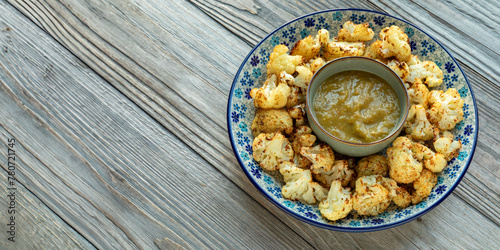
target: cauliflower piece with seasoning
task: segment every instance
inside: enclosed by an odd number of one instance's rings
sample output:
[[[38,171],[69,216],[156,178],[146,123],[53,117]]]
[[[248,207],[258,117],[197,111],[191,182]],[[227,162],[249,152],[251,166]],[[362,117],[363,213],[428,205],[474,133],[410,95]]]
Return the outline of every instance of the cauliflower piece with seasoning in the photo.
[[[325,143],[321,143],[313,147],[301,147],[300,154],[307,158],[313,165],[311,167],[311,171],[318,174],[318,173],[331,171],[335,160],[334,153],[330,146]]]
[[[431,140],[434,136],[434,127],[427,119],[426,111],[424,107],[420,105],[412,105],[409,111],[408,117],[404,124],[405,132],[410,135],[414,138],[420,140]]]
[[[410,104],[413,104],[420,105],[427,109],[428,107],[428,96],[429,92],[428,88],[424,85],[420,79],[418,79],[407,89],[410,101]]]
[[[429,121],[441,130],[450,130],[454,128],[457,123],[463,120],[463,110],[464,100],[460,98],[459,93],[455,89],[451,88],[446,91],[447,92],[433,90],[429,93],[428,100],[431,107],[427,112],[429,117]]]
[[[388,166],[386,157],[382,155],[375,154],[373,155],[367,156],[360,159],[355,167],[355,168],[358,178],[360,177],[374,175],[388,176]]]
[[[419,143],[414,143],[413,151],[417,156],[419,158],[423,159],[423,161],[424,167],[430,170],[435,173],[441,172],[446,166],[447,162],[443,154],[433,152],[432,150],[425,146]]]
[[[323,168],[317,168],[313,170],[313,177],[322,184],[326,187],[330,187],[333,181],[338,180],[342,182],[342,186],[348,186],[351,180],[355,179],[356,174],[355,174],[354,170],[349,168],[348,162],[345,160],[335,160],[331,170],[325,172]]]
[[[288,50],[287,46],[283,45],[278,45],[274,47],[273,51],[270,55],[269,61],[267,65],[267,75],[269,76],[273,74],[278,74],[285,70],[289,74],[293,74],[295,71],[295,67],[300,64],[302,60],[302,56],[292,56],[288,54]]]
[[[383,176],[377,175],[372,175],[370,176],[364,176],[357,179],[356,184],[356,192],[353,197],[353,209],[357,211],[361,215],[370,215],[374,216],[385,211],[391,202],[389,191],[381,184]]]
[[[295,119],[295,125],[296,127],[304,125],[305,123],[306,118],[305,103],[302,103],[288,109],[288,111],[291,117]]]
[[[309,204],[313,204],[326,198],[328,193],[328,190],[321,186],[319,183],[313,182],[312,176],[310,170],[306,170],[299,168],[290,162],[283,162],[279,168],[280,173],[283,175],[285,184],[282,188],[282,197],[292,200],[298,200]]]
[[[340,42],[336,39],[332,39],[334,40],[329,43],[328,43],[324,49],[324,57],[326,61],[330,61],[337,58],[349,56],[362,56],[364,53],[365,48],[365,44],[362,42]]]
[[[435,149],[437,153],[441,153],[447,161],[449,161],[453,158],[458,156],[460,150],[462,145],[460,140],[453,140],[453,136],[449,131],[445,131],[445,133],[447,133],[451,134],[451,138],[450,140],[449,136],[444,136],[436,140],[433,144]]]
[[[298,74],[294,79],[293,85],[305,89],[307,89],[310,81],[313,75],[313,72],[308,68],[304,66],[297,66],[296,69],[296,71]]]
[[[353,207],[352,196],[349,188],[343,188],[339,180],[333,181],[329,190],[327,198],[322,201],[319,205],[319,209],[322,216],[329,220],[334,221],[344,218],[349,214]]]
[[[408,63],[409,67],[409,74],[404,80],[407,82],[414,83],[418,80],[420,80],[429,87],[435,87],[441,85],[443,80],[443,73],[439,67],[433,62],[429,61],[425,61],[421,62],[417,56],[412,56]]]
[[[404,208],[408,206],[411,202],[412,198],[410,194],[406,189],[406,188],[398,186],[397,182],[389,178],[382,178],[382,182],[381,183],[389,192],[389,196],[394,203],[398,206]]]
[[[419,177],[422,170],[423,169],[422,158],[418,158],[412,150],[414,144],[411,140],[406,137],[399,136],[393,143],[391,147],[387,149],[387,158],[389,169],[389,174],[390,178],[394,180],[398,183],[411,183]]]
[[[310,70],[311,70],[313,74],[318,70],[326,63],[323,59],[324,58],[319,57],[318,58],[312,59],[309,64],[310,64]]]
[[[374,42],[366,49],[366,50],[363,56],[366,57],[378,60],[383,62],[387,60],[382,57],[381,52],[382,45],[382,41],[378,40]]]
[[[295,154],[294,161],[295,165],[301,168],[307,168],[312,164],[309,160],[300,154],[300,149],[303,147],[311,147],[316,140],[316,136],[312,134],[312,129],[307,126],[299,126],[294,129],[289,139],[292,145],[292,148]]]
[[[379,38],[380,38],[382,42],[380,50],[381,56],[385,58],[395,57],[398,61],[407,61],[411,54],[411,48],[409,44],[409,39],[407,35],[397,26],[392,25],[394,26],[383,28],[379,34]]]
[[[317,36],[322,48],[326,47],[329,42],[329,31],[325,29],[320,29],[318,32]]]
[[[280,132],[285,133],[288,131],[293,129],[293,120],[289,113],[286,109],[256,109],[255,117],[251,125],[251,129],[255,138],[260,134],[265,133]]]
[[[432,171],[425,169],[424,169],[421,174],[419,178],[413,183],[413,186],[415,190],[412,194],[412,202],[413,204],[417,204],[421,202],[421,201],[429,196],[431,192],[433,187],[437,184],[437,177]]]
[[[302,88],[296,86],[291,86],[290,88],[291,90],[290,94],[287,99],[286,107],[289,108],[291,108],[305,102],[306,100],[306,92],[307,90],[304,91]]]
[[[254,100],[254,106],[266,109],[273,108],[281,108],[286,106],[288,97],[291,91],[287,83],[283,81],[278,82],[275,74],[269,76],[261,88],[255,88],[250,91],[250,95]]]
[[[370,28],[369,27],[368,23],[361,24],[357,24],[357,25],[350,21],[346,21],[343,25],[338,34],[338,40],[340,41],[353,42],[361,42],[370,41],[374,37],[374,33],[372,29]]]
[[[253,151],[253,157],[259,164],[263,169],[270,171],[275,171],[279,169],[279,164],[285,161],[292,161],[294,153],[291,145],[288,140],[285,136],[278,132],[274,133],[270,133],[268,134],[262,133],[255,138],[252,145]]]
[[[303,61],[308,61],[315,57],[319,54],[321,48],[321,44],[319,40],[319,35],[314,38],[310,35],[303,39],[296,42],[294,46],[291,50],[290,55],[295,56],[297,55],[302,56]]]
[[[404,80],[409,74],[409,66],[405,63],[407,62],[400,62],[396,60],[391,60],[386,63],[388,67],[390,67],[404,82]]]

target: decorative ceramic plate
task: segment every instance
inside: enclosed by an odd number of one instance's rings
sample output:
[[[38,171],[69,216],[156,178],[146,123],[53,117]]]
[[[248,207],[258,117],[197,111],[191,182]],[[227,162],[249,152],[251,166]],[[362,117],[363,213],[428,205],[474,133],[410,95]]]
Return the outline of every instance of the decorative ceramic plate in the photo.
[[[397,226],[415,219],[430,211],[447,197],[456,187],[464,175],[472,159],[476,144],[478,132],[478,124],[476,104],[471,88],[462,70],[450,53],[437,41],[419,28],[403,20],[386,14],[368,10],[346,9],[339,10],[326,10],[302,16],[283,25],[268,35],[250,51],[237,72],[229,96],[227,115],[228,131],[234,152],[243,170],[254,185],[273,203],[287,213],[303,221],[319,227],[338,231],[353,232],[360,232],[381,230]],[[256,111],[249,93],[251,89],[262,85],[266,78],[266,65],[273,47],[282,43],[290,48],[299,40],[309,35],[316,35],[319,29],[327,29],[333,37],[337,34],[342,24],[347,21],[351,21],[355,23],[368,23],[375,33],[374,41],[378,38],[378,34],[382,28],[394,25],[398,26],[409,36],[412,54],[419,55],[419,59],[433,61],[440,67],[444,74],[443,84],[435,89],[444,90],[454,88],[458,91],[465,102],[463,109],[465,118],[452,131],[456,139],[460,139],[463,145],[458,156],[450,161],[447,166],[438,176],[438,181],[429,197],[418,204],[403,209],[391,207],[385,212],[376,216],[357,216],[351,215],[334,223],[322,218],[317,205],[310,205],[297,201],[291,201],[282,197],[281,190],[284,183],[279,173],[273,173],[262,170],[252,156],[252,148],[253,136],[250,127]]]

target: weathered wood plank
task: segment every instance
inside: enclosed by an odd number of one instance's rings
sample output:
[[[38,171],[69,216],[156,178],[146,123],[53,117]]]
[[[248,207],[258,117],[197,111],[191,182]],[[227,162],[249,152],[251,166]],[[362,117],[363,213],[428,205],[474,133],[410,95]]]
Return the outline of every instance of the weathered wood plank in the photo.
[[[0,109],[0,126],[1,138],[6,138],[7,133],[12,135],[18,143],[18,163],[25,167],[17,173],[18,180],[66,222],[98,248],[157,248],[155,241],[165,239],[185,248],[267,248],[274,246],[309,248],[311,246],[190,149],[186,145],[148,116],[139,108],[84,65],[56,42],[24,19],[11,7],[0,1],[0,27],[10,31],[0,33],[0,43],[5,50],[0,51],[0,106],[5,108]]]
[[[2,218],[2,223],[0,233],[0,249],[7,249],[95,249],[93,245],[72,228],[52,211],[40,200],[20,183],[14,181],[14,186],[15,190],[8,190],[11,186],[8,181],[8,173],[4,171],[7,167],[3,159],[7,159],[7,138],[13,138],[11,134],[7,137],[5,133],[1,133],[1,138],[2,158],[0,174],[0,199],[4,205],[0,211],[0,218]],[[8,231],[11,216],[14,216],[15,232],[15,237],[6,231]],[[10,198],[6,196],[15,191],[14,197],[15,197],[13,208],[9,208]],[[15,172],[22,171],[22,165],[19,165]],[[11,237],[14,242],[7,239]]]

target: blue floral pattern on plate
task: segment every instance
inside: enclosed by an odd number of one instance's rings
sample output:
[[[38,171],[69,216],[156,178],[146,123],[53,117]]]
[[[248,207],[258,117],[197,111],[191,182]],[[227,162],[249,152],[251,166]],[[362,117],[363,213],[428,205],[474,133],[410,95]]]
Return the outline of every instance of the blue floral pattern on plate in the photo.
[[[227,114],[227,119],[229,134],[235,154],[243,170],[255,186],[272,202],[286,212],[299,219],[319,227],[340,231],[353,232],[373,231],[393,227],[415,219],[429,211],[447,197],[458,184],[467,170],[473,155],[477,139],[477,111],[472,91],[465,76],[453,57],[438,42],[418,28],[407,22],[385,14],[371,11],[347,9],[345,10],[328,10],[310,14],[296,19],[285,24],[267,36],[249,53],[236,74],[230,93]],[[412,54],[418,55],[420,59],[434,61],[442,70],[445,78],[442,85],[433,89],[444,90],[451,87],[456,88],[465,102],[464,111],[468,113],[464,118],[451,132],[456,136],[460,136],[463,146],[458,156],[450,161],[444,171],[438,174],[439,184],[435,186],[430,196],[419,204],[402,209],[392,206],[385,212],[377,216],[367,217],[354,214],[336,222],[330,222],[322,217],[316,205],[305,204],[301,202],[284,199],[281,194],[281,188],[284,183],[281,175],[276,172],[263,171],[257,163],[253,160],[251,148],[253,137],[250,127],[256,110],[249,95],[251,89],[262,85],[266,78],[266,66],[269,54],[277,44],[285,44],[291,49],[295,42],[309,35],[316,35],[318,29],[327,27],[332,37],[336,35],[342,24],[347,21],[352,21],[358,23],[367,22],[374,31],[378,34],[382,28],[393,24],[399,26],[409,37],[412,50]],[[378,39],[376,34],[373,40]]]

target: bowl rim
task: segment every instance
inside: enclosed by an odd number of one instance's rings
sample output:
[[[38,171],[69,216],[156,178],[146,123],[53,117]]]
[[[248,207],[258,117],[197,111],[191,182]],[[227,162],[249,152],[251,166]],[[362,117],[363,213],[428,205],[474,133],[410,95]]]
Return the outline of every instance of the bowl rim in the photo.
[[[293,19],[283,24],[275,29],[257,43],[250,51],[242,62],[235,75],[229,94],[226,116],[226,122],[228,130],[229,139],[234,153],[242,170],[257,190],[273,204],[289,215],[301,221],[320,228],[343,232],[353,233],[370,232],[392,228],[409,222],[418,218],[424,215],[432,210],[450,195],[462,180],[469,167],[474,155],[477,143],[479,127],[479,116],[475,96],[466,75],[456,60],[442,44],[419,27],[407,21],[389,14],[373,10],[354,8],[343,8],[339,9],[327,9],[307,14]],[[362,227],[342,227],[336,226],[332,223],[326,224],[315,221],[299,215],[291,211],[282,204],[278,202],[267,194],[247,170],[242,159],[239,155],[236,146],[235,141],[232,135],[231,118],[230,112],[234,89],[237,83],[237,80],[247,61],[257,48],[268,38],[280,30],[285,26],[298,20],[310,16],[328,12],[334,12],[336,11],[355,11],[375,13],[380,15],[389,17],[405,23],[417,29],[435,42],[448,54],[451,59],[457,66],[464,78],[470,92],[476,118],[475,122],[474,137],[471,148],[471,152],[467,161],[464,166],[464,169],[458,177],[457,180],[441,198],[437,200],[429,207],[425,210],[419,212],[399,221],[394,222],[378,226]]]
[[[409,113],[410,107],[408,92],[401,78],[389,67],[383,63],[374,59],[360,56],[348,56],[346,57],[337,58],[328,62],[315,72],[309,83],[307,90],[306,99],[306,105],[307,111],[311,114],[312,120],[321,131],[326,135],[332,139],[344,144],[351,146],[364,147],[374,146],[395,138],[391,138],[396,134],[399,134],[402,130]],[[311,98],[313,93],[310,92],[311,87],[314,80],[319,73],[324,70],[330,65],[340,61],[351,60],[353,59],[356,60],[365,60],[380,65],[387,70],[394,76],[398,79],[399,86],[404,89],[406,104],[406,108],[403,116],[401,120],[393,127],[393,131],[383,138],[376,141],[371,142],[367,143],[359,143],[347,141],[333,135],[327,131],[320,125],[314,112],[309,102],[312,102]],[[342,70],[337,73],[343,72]]]

